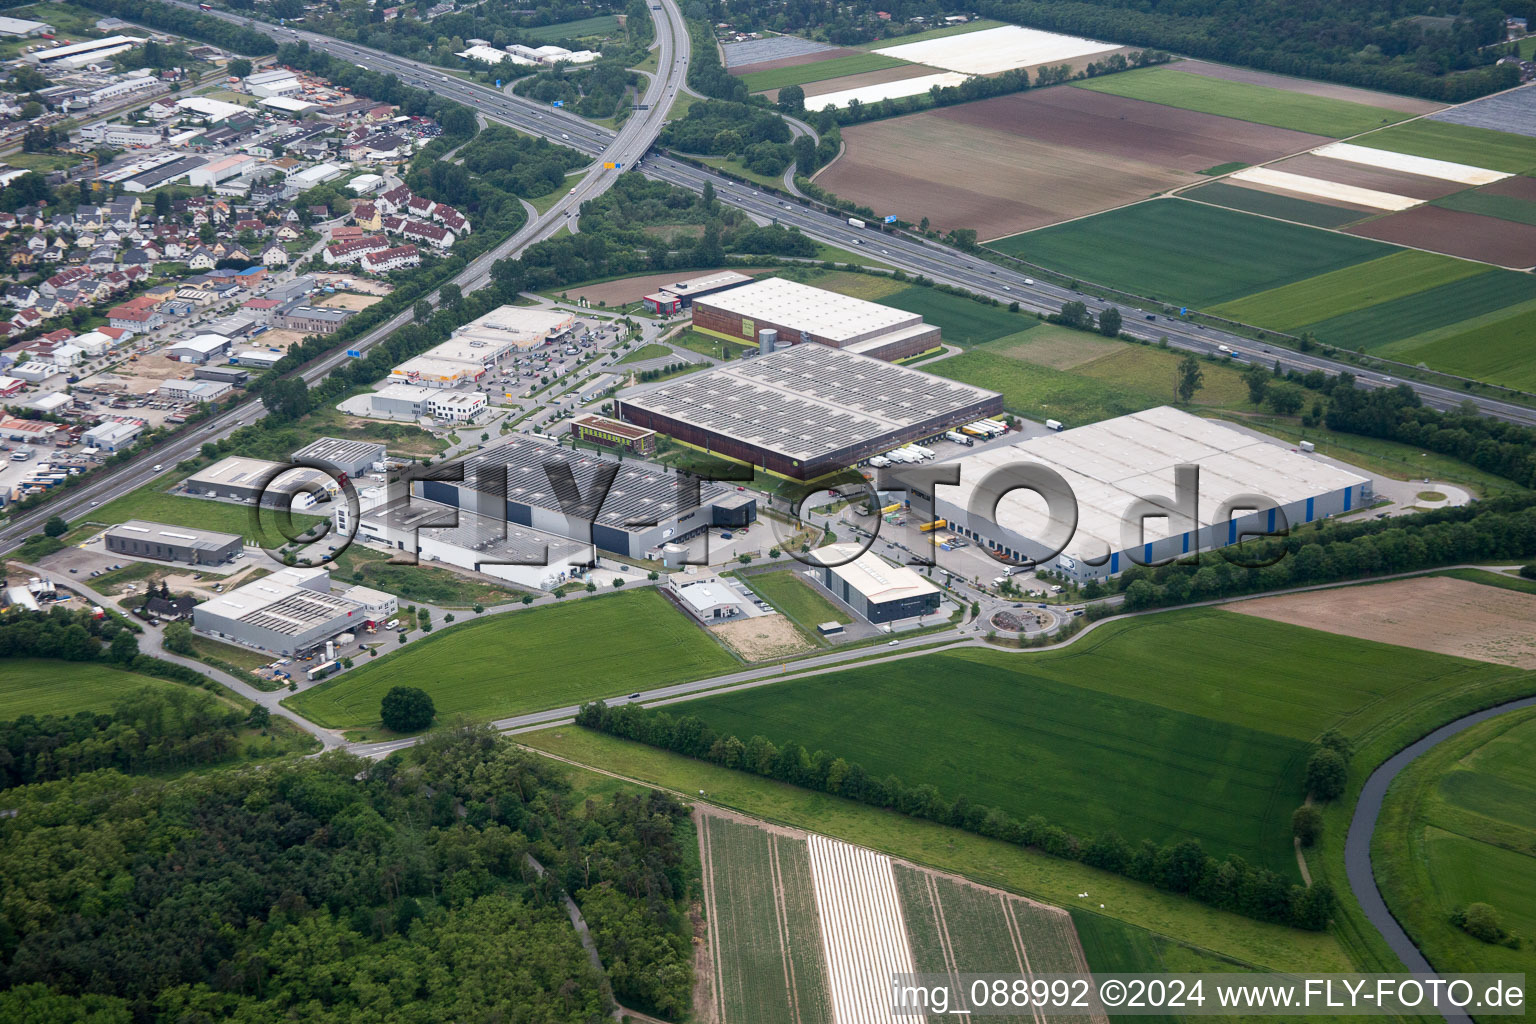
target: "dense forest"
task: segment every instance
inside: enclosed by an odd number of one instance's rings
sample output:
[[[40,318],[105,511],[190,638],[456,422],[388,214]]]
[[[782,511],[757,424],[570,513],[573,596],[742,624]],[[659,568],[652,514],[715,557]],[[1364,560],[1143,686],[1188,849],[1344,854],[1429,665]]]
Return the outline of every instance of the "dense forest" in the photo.
[[[253,56],[271,53],[274,48],[272,40],[265,33],[218,18],[149,0],[81,0],[82,6],[147,27],[208,42],[240,54]]]
[[[0,1020],[53,1022],[268,1021],[536,1021],[542,1024],[594,1024],[609,1018],[604,978],[592,965],[563,907],[563,891],[577,896],[605,963],[614,962],[613,991],[626,1006],[677,1018],[688,1010],[691,940],[683,900],[687,887],[680,842],[691,837],[685,808],[660,793],[575,802],[558,768],[484,731],[441,735],[403,757],[373,763],[338,752],[258,770],[219,772],[163,783],[101,770],[8,791],[0,837]]]
[[[576,68],[563,64],[520,80],[513,89],[518,95],[543,103],[559,102],[566,108],[583,117],[595,119],[611,118],[627,111],[633,99],[645,87],[640,75],[628,69],[622,60],[604,59],[586,67]]]

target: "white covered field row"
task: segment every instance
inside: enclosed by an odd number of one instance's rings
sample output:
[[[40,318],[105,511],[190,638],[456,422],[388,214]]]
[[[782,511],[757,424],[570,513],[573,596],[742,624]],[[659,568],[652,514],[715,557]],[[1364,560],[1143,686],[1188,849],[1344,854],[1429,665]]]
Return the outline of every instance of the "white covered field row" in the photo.
[[[835,1022],[839,1024],[901,1024],[892,1012],[891,978],[894,973],[916,973],[898,897],[891,858],[842,842],[813,834],[808,837],[815,901],[819,917]]]
[[[1511,176],[1507,173],[1455,162],[1409,155],[1340,141],[1310,151],[1313,155],[1353,164],[1474,186],[1486,185]],[[1240,170],[1230,174],[1232,180],[1249,182],[1303,195],[1345,202],[1360,206],[1389,211],[1403,211],[1422,204],[1425,200],[1294,173],[1271,167],[1254,167]]]

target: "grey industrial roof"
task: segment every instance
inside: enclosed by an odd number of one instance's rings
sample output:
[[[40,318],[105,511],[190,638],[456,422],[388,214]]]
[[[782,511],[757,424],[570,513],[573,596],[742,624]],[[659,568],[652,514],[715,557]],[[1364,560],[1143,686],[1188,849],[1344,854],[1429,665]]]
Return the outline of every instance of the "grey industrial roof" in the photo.
[[[565,514],[547,468],[559,462],[569,467],[580,499],[583,503],[597,495],[596,481],[599,473],[617,468],[617,472],[594,517],[585,509],[569,513],[605,526],[623,530],[628,525],[666,521],[678,513],[678,476],[648,464],[632,460],[616,463],[585,451],[572,451],[515,434],[464,460],[464,485],[491,494],[500,466],[506,466],[506,499]],[[699,500],[705,505],[728,491],[718,483],[706,482],[699,484]]]
[[[342,614],[363,608],[360,602],[326,592],[312,590],[299,584],[324,570],[297,570],[287,569],[217,596],[197,608],[200,613],[217,615],[288,636],[297,636]]]
[[[111,527],[105,532],[110,535],[119,535],[141,540],[185,546],[201,550],[215,551],[225,548],[232,542],[243,542],[240,535],[203,530],[179,525],[171,525],[139,520],[130,520]]]
[[[384,445],[378,442],[327,437],[322,437],[293,453],[293,460],[300,462],[308,461],[335,464],[349,463],[365,459],[376,460],[384,450]]]
[[[481,563],[492,564],[498,563],[534,565],[581,559],[591,556],[592,548],[567,538],[461,509],[455,509],[414,498],[389,503],[367,513],[366,518],[398,531],[422,530],[428,539],[479,552]]]
[[[986,399],[999,397],[997,393],[811,342],[689,375],[622,401],[623,405],[671,417],[805,462],[969,406]]]

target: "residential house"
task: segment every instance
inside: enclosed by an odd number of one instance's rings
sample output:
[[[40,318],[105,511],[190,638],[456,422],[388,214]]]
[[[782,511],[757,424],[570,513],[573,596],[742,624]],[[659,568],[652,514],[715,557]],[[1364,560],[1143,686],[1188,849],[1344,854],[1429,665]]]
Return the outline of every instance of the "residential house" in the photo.
[[[419,265],[420,257],[417,246],[408,244],[403,246],[365,253],[361,262],[362,269],[374,273],[382,273]]]

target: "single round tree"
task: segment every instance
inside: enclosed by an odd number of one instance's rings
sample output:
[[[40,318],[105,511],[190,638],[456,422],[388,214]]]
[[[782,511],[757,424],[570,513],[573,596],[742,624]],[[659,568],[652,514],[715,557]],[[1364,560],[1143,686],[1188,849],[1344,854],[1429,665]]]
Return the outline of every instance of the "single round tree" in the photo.
[[[384,726],[395,732],[414,732],[430,725],[435,715],[435,708],[432,700],[426,692],[416,687],[395,686],[387,692],[381,702],[381,718]]]
[[[1307,791],[1320,800],[1333,800],[1343,793],[1347,779],[1347,764],[1338,752],[1329,748],[1323,748],[1316,751],[1310,758],[1306,767],[1305,782]]]

